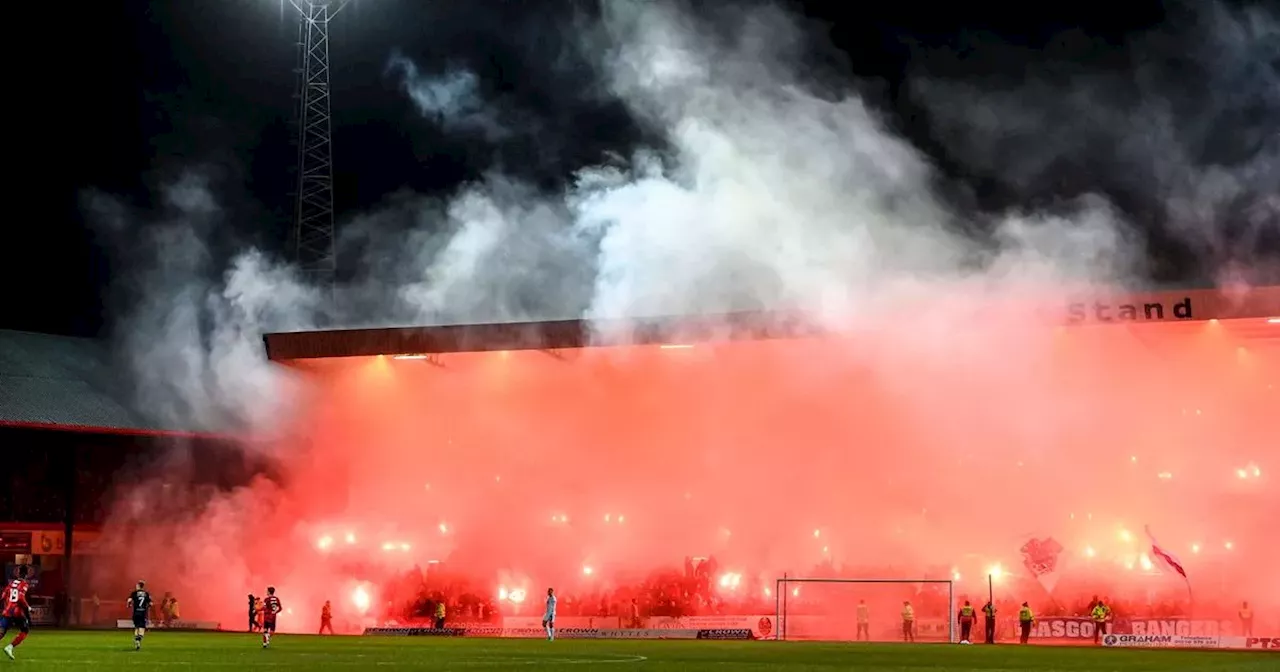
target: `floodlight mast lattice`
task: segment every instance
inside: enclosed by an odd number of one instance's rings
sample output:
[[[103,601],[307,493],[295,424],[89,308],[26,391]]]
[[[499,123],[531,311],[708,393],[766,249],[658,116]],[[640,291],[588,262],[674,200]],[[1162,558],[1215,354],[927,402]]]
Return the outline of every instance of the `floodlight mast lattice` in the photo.
[[[330,87],[329,22],[348,4],[348,0],[286,0],[298,15],[297,56],[297,175],[292,240],[294,247],[295,262],[308,281],[332,291],[336,273],[335,225]]]

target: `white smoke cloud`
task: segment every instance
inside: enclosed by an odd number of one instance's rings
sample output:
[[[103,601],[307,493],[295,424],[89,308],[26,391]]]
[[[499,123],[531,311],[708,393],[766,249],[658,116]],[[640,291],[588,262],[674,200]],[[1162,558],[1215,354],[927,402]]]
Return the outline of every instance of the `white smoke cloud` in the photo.
[[[412,308],[413,319],[421,322],[510,321],[533,319],[569,319],[579,316],[589,297],[595,257],[591,242],[567,225],[569,213],[563,204],[541,196],[529,187],[493,175],[483,183],[462,189],[449,204],[442,220],[435,224],[449,233],[448,239],[422,263],[420,276],[400,288],[399,297]]]
[[[914,97],[928,108],[939,137],[963,162],[1027,193],[1055,188],[1054,181],[1066,178],[1069,189],[1084,181],[1138,197],[1145,207],[1158,212],[1159,226],[1209,260],[1210,271],[1220,271],[1232,262],[1256,263],[1264,243],[1280,234],[1280,203],[1276,195],[1280,174],[1280,22],[1257,8],[1236,10],[1204,2],[1175,24],[1160,26],[1130,45],[1137,68],[1100,70],[1060,63],[1033,66],[1016,81],[947,80],[920,76],[912,85]],[[1001,50],[1009,60],[1035,60],[1032,54],[1020,53],[1004,45],[978,45],[978,49]]]
[[[593,316],[714,312],[752,308],[796,308],[819,312],[857,310],[869,297],[928,280],[951,282],[974,273],[975,263],[1011,276],[1038,272],[1037,280],[1115,278],[1132,259],[1120,223],[1105,203],[1081,202],[1065,216],[1016,215],[999,224],[994,251],[960,233],[960,218],[937,195],[937,176],[927,156],[888,130],[882,119],[851,90],[836,96],[809,86],[794,53],[796,29],[787,16],[771,9],[743,15],[727,41],[709,40],[687,16],[649,4],[610,3],[606,27],[615,46],[605,65],[614,92],[636,113],[664,130],[673,155],[666,163],[642,152],[627,172],[587,173],[575,195],[576,226],[603,233]]]
[[[478,133],[490,141],[498,141],[510,136],[511,132],[501,120],[500,110],[483,99],[480,89],[480,80],[475,73],[463,68],[451,69],[437,75],[423,74],[415,62],[397,52],[390,57],[387,68],[389,73],[399,78],[400,85],[423,116],[439,124],[447,131],[458,133]]]
[[[497,173],[465,187],[445,204],[411,197],[397,200],[388,212],[360,216],[343,239],[371,238],[384,217],[412,217],[411,231],[393,248],[366,249],[368,269],[339,295],[337,324],[454,322],[717,313],[749,309],[801,309],[847,323],[851,314],[890,308],[896,294],[916,298],[931,285],[980,278],[985,292],[1009,291],[1020,282],[1120,280],[1132,269],[1136,248],[1114,210],[1100,199],[1083,199],[1052,214],[1014,212],[994,224],[997,235],[981,243],[961,233],[963,220],[937,194],[938,176],[926,155],[888,130],[881,117],[851,90],[838,95],[809,86],[801,66],[803,35],[787,14],[768,8],[737,15],[733,25],[706,26],[662,3],[610,2],[597,34],[609,46],[597,55],[606,88],[661,134],[666,146],[636,151],[629,159],[582,170],[566,193],[549,195]],[[251,250],[237,256],[220,278],[203,243],[221,214],[208,182],[191,172],[164,190],[172,219],[151,234],[157,263],[140,281],[146,290],[123,330],[145,409],[169,421],[203,429],[234,425],[255,426],[276,416],[279,374],[264,365],[259,336],[266,331],[304,328],[317,322],[320,294],[302,284],[294,272]],[[449,124],[492,130],[493,110],[480,98],[478,81],[465,71],[426,78],[412,61],[396,53],[389,65],[419,108]],[[94,210],[117,223],[120,210],[98,198]]]
[[[321,304],[319,291],[302,284],[291,267],[273,263],[255,248],[238,253],[224,271],[218,268],[208,243],[226,216],[213,193],[207,173],[192,169],[161,189],[163,214],[152,223],[119,201],[94,192],[85,199],[85,207],[100,219],[121,245],[129,245],[130,267],[145,269],[129,279],[133,285],[115,335],[134,383],[136,411],[161,428],[215,432],[261,431],[271,428],[288,401],[287,381],[278,370],[267,366],[260,336],[266,331],[300,329],[313,325]]]

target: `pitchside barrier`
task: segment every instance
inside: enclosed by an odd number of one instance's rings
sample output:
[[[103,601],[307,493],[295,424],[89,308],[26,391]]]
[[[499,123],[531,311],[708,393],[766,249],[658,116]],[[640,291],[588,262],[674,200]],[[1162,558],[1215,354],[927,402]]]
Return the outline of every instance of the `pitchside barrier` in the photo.
[[[1237,622],[1230,620],[1179,618],[1144,619],[1139,618],[1119,618],[1108,624],[1106,635],[1151,635],[1185,637],[1189,638],[1233,636],[1241,634]],[[1042,617],[1037,619],[1030,633],[1032,640],[1092,641],[1095,637],[1096,622],[1086,617]],[[1017,637],[1017,620],[1003,616],[999,622],[999,634],[1002,639]]]
[[[197,621],[178,620],[169,622],[157,621],[148,623],[148,630],[186,630],[209,631],[221,630],[220,622],[204,621]],[[115,626],[119,629],[134,629],[133,621],[128,619],[118,619]]]
[[[1105,647],[1126,648],[1176,648],[1254,650],[1280,653],[1280,637],[1249,637],[1206,635],[1194,636],[1190,635],[1128,634],[1108,634],[1101,639]]]
[[[558,622],[556,637],[567,639],[720,639],[724,640],[781,639],[776,614],[718,615],[675,617],[652,617],[644,619],[640,628],[597,627],[613,623],[617,619],[592,617],[562,617]],[[1140,619],[1112,622],[1112,632],[1100,639],[1103,646],[1123,648],[1190,648],[1280,651],[1280,637],[1244,637],[1233,634],[1235,625],[1227,621],[1184,619]],[[541,638],[546,636],[539,619],[526,617],[507,617],[500,624],[482,623],[464,623],[444,629],[413,627],[383,627],[365,629],[365,635],[399,636]],[[1033,632],[1040,641],[1078,640],[1092,642],[1094,622],[1081,618],[1048,618],[1038,620]],[[789,620],[793,639],[830,637],[832,625],[824,622],[828,616],[812,615],[790,615]],[[890,614],[894,624],[880,623],[876,613],[868,610],[871,636],[881,635],[879,641],[902,640],[898,614]],[[926,626],[930,632],[944,633],[951,627],[944,618],[922,622],[917,618],[916,627]],[[217,629],[217,623],[193,624],[183,622],[176,627],[183,629]],[[1012,629],[1006,630],[1002,627],[999,642],[1017,641]],[[917,635],[917,641],[947,641],[945,635],[937,634],[928,638]],[[120,627],[132,627],[130,621],[120,621]],[[972,639],[982,641],[976,631]],[[797,629],[803,636],[794,636]]]
[[[753,638],[751,630],[713,629],[643,629],[568,628],[556,627],[555,637],[562,639],[641,639],[658,640],[669,639],[748,640]],[[369,636],[411,636],[456,637],[542,638],[546,636],[544,628],[511,628],[500,626],[468,626],[442,629],[409,627],[401,628],[367,628],[363,634]]]

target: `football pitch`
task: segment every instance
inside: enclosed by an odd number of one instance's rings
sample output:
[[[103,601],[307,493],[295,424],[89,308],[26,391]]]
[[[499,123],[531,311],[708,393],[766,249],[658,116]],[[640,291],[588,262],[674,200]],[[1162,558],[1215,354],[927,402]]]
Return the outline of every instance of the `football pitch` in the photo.
[[[561,640],[554,642],[509,639],[277,636],[269,650],[261,650],[259,637],[245,634],[150,633],[141,652],[134,652],[130,632],[37,632],[17,650],[17,662],[0,656],[0,670],[127,670],[160,668],[260,670],[295,669],[316,672],[327,670],[400,669],[458,670],[600,670],[761,671],[853,670],[880,672],[911,670],[1122,672],[1152,670],[1187,672],[1260,672],[1277,670],[1280,659],[1275,653],[999,646],[840,644],[772,642],[648,641]]]

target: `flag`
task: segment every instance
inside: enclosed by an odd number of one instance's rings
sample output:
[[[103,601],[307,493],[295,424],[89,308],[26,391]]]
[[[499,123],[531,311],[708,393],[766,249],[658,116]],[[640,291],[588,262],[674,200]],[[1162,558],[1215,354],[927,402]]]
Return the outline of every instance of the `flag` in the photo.
[[[1149,526],[1145,526],[1145,530],[1147,535],[1151,542],[1151,549],[1152,555],[1159,559],[1179,574],[1185,579],[1188,579],[1187,574],[1181,563],[1172,555],[1160,547],[1150,531]]]
[[[1048,593],[1052,593],[1059,577],[1056,571],[1059,556],[1064,549],[1059,542],[1050,537],[1043,539],[1032,538],[1023,545],[1020,550],[1024,560],[1024,565]]]

